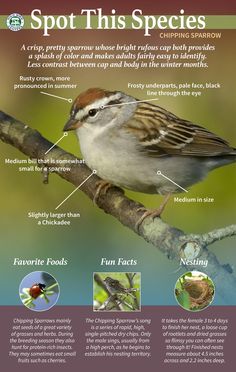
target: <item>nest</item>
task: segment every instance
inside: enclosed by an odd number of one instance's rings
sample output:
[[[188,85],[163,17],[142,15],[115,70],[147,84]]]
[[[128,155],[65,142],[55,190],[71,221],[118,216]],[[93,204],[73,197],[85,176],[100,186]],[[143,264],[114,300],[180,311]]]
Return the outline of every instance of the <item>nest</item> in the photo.
[[[197,308],[203,308],[205,307],[211,302],[213,294],[213,289],[207,281],[203,280],[186,280],[184,284],[184,289],[188,292],[190,301],[190,309]]]

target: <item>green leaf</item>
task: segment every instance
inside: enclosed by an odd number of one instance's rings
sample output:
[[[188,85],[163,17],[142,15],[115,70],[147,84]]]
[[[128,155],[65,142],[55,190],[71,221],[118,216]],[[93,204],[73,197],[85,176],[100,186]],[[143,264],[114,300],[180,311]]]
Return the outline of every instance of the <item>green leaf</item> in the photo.
[[[187,291],[182,291],[181,293],[177,295],[177,299],[180,305],[186,309],[189,309],[190,307],[190,300],[189,295]]]
[[[22,293],[20,293],[21,300],[22,299],[29,299],[29,295]]]
[[[50,302],[48,298],[44,292],[40,297],[42,296],[47,304],[48,303]]]

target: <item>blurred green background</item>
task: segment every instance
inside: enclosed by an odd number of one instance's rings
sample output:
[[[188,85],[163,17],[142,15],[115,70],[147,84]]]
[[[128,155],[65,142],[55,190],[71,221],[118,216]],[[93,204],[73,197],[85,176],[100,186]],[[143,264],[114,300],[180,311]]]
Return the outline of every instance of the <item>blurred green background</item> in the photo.
[[[29,211],[52,211],[75,188],[55,175],[51,175],[48,186],[43,184],[41,174],[28,172],[20,173],[17,166],[4,165],[5,158],[26,158],[16,149],[0,141],[1,171],[1,213],[0,217],[1,235],[1,284],[1,305],[19,305],[18,288],[20,281],[27,273],[37,270],[45,270],[52,274],[60,283],[61,293],[58,305],[92,305],[93,298],[93,272],[110,271],[110,267],[100,266],[101,257],[112,259],[120,257],[137,259],[138,263],[135,267],[111,267],[115,271],[140,271],[142,275],[142,305],[175,305],[174,290],[175,283],[182,271],[175,272],[179,267],[178,262],[171,262],[154,247],[148,244],[113,218],[100,210],[79,190],[60,208],[61,212],[80,212],[82,218],[73,220],[71,227],[41,227],[26,217]],[[162,44],[183,43],[177,40],[159,39],[158,32],[153,32],[151,38],[145,38],[142,31],[53,31],[49,38],[42,37],[41,31],[26,31],[14,32],[1,30],[1,58],[0,62],[1,74],[1,110],[17,118],[37,130],[50,141],[55,142],[62,136],[62,128],[68,117],[70,106],[68,102],[41,95],[37,89],[13,90],[13,84],[18,82],[19,75],[48,76],[71,76],[71,82],[78,85],[78,89],[47,91],[73,100],[80,92],[92,87],[101,87],[112,90],[121,90],[140,99],[147,99],[145,92],[126,88],[128,83],[195,82],[221,82],[221,89],[204,91],[200,98],[186,97],[163,97],[157,103],[181,117],[203,125],[236,145],[235,119],[236,115],[235,94],[235,51],[231,50],[235,39],[235,31],[222,30],[222,38],[217,40],[191,40],[192,44],[214,43],[217,52],[210,54],[208,69],[181,70],[171,69],[147,69],[143,70],[125,69],[102,70],[94,69],[26,69],[27,61],[26,54],[19,50],[22,44],[88,44],[115,43]],[[215,204],[174,204],[173,199],[168,205],[163,215],[163,219],[170,224],[187,232],[202,233],[234,223],[236,215],[236,181],[235,164],[213,171],[206,180],[191,188],[187,197],[208,196],[215,198]],[[67,266],[29,267],[12,266],[14,257],[19,257],[23,259],[52,257],[57,258],[65,257],[69,262]],[[235,244],[233,239],[226,239],[210,247],[222,263],[236,264]],[[148,207],[156,207],[163,199],[159,196],[151,196],[128,191],[127,195],[143,203]],[[71,134],[60,143],[61,148],[80,156],[78,143],[74,134]],[[215,304],[223,304],[216,287]]]

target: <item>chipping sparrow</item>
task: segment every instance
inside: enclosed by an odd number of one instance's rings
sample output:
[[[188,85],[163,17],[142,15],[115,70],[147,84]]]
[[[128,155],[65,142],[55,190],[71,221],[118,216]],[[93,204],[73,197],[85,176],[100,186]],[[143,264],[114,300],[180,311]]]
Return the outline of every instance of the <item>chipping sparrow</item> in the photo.
[[[111,294],[116,294],[121,293],[130,294],[130,292],[134,292],[138,289],[132,288],[126,288],[117,280],[110,277],[106,277],[104,280],[105,284],[107,288]]]
[[[96,169],[99,176],[103,179],[114,185],[145,193],[171,194],[184,191],[181,188],[163,176],[164,175],[182,187],[187,188],[203,179],[213,169],[236,161],[236,149],[230,147],[226,141],[204,128],[186,120],[181,119],[159,106],[140,101],[120,91],[109,91],[98,88],[92,88],[80,94],[75,100],[72,106],[69,120],[64,127],[64,131],[75,129],[80,142],[81,151],[86,163],[92,169]]]

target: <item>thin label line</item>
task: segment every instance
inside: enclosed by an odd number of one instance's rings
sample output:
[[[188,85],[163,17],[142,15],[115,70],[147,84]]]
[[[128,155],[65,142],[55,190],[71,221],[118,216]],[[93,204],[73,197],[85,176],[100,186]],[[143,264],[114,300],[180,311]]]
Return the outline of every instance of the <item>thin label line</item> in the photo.
[[[70,103],[72,103],[72,99],[70,97],[69,99],[59,96],[52,94],[46,92],[40,91],[40,93],[46,95],[56,98],[67,101]]]
[[[107,105],[101,106],[100,110],[101,109],[102,111],[102,109],[111,107],[116,106],[126,105],[130,104],[134,104],[137,103],[135,104],[146,102],[157,100],[159,100],[159,98],[152,98],[154,99],[142,100],[138,100],[130,102],[118,103],[119,104]]]
[[[162,176],[168,180],[172,183],[174,184],[187,193],[189,191],[187,190],[175,182],[171,179],[165,175],[160,171],[157,171],[157,175],[161,175]]]
[[[45,153],[46,156],[60,141],[64,138],[64,137],[68,135],[68,134],[69,133],[65,132],[62,137],[58,139],[59,140],[55,142]]]
[[[95,171],[94,169],[93,171],[84,181],[69,194],[55,209],[56,210],[66,201],[81,187],[84,183],[88,181],[89,178],[93,175],[97,173],[96,169]]]

